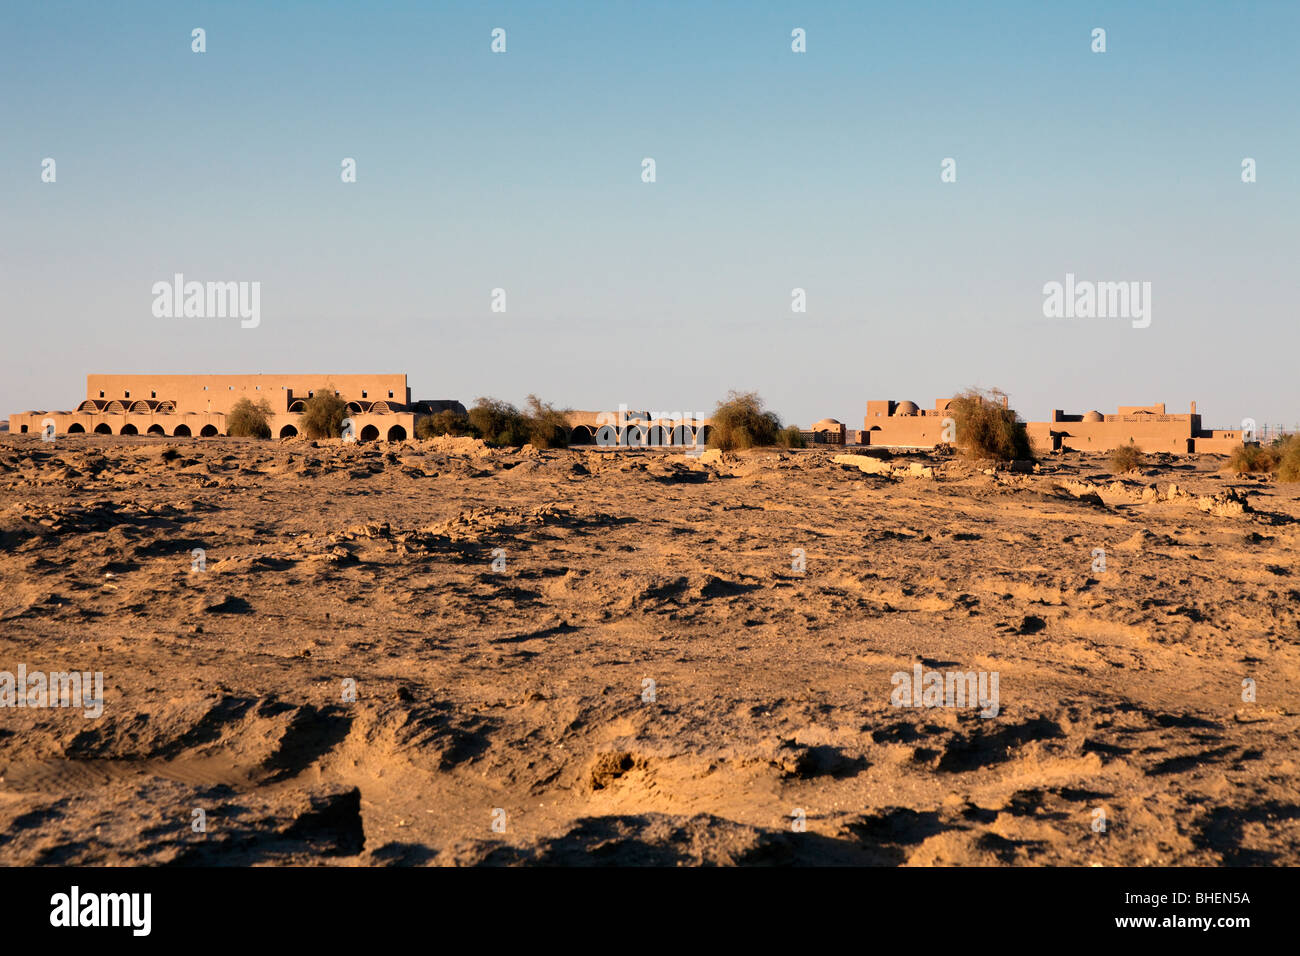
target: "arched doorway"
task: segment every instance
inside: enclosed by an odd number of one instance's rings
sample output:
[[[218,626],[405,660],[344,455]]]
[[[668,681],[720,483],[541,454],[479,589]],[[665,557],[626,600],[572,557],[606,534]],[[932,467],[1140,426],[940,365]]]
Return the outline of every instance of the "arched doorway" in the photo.
[[[588,426],[584,425],[580,425],[573,428],[570,435],[570,443],[575,445],[590,444],[596,439],[593,430]]]
[[[648,439],[648,430],[640,426],[633,425],[625,427],[622,437],[622,444],[628,447],[645,447]]]
[[[132,435],[130,436],[138,435],[138,430],[135,425],[128,423],[122,426],[119,433],[121,435]]]
[[[395,425],[389,428],[386,439],[390,442],[396,442],[405,441],[407,437],[407,433],[404,427],[400,425]]]
[[[81,423],[73,422],[67,429],[67,434],[77,434],[84,433],[85,430]]]
[[[695,444],[699,446],[707,446],[712,427],[708,425],[702,425],[697,431]]]
[[[296,427],[291,424],[286,424],[280,429],[279,436],[281,439],[297,437],[298,431]]]
[[[191,437],[191,430],[187,425],[181,424],[175,427],[173,434],[174,437]]]
[[[219,434],[217,429],[213,424],[208,424],[203,426],[200,432],[200,437],[215,437]]]
[[[662,426],[656,425],[649,428],[647,434],[647,443],[651,446],[662,446],[668,444],[670,433],[668,429]]]
[[[672,445],[677,446],[683,446],[692,445],[694,438],[694,433],[690,426],[681,424],[674,427],[670,434],[670,440]]]
[[[156,423],[149,426],[147,430],[147,435],[156,435],[165,436],[165,431],[161,425]]]
[[[359,436],[359,440],[364,442],[377,441],[379,437],[379,432],[377,427],[372,424],[367,424],[362,429]]]
[[[601,426],[597,431],[595,435],[595,441],[598,446],[609,447],[619,444],[619,434],[617,430],[614,426],[606,424]]]
[[[105,422],[101,422],[95,426],[94,431],[95,434],[106,435],[112,435],[111,426]]]

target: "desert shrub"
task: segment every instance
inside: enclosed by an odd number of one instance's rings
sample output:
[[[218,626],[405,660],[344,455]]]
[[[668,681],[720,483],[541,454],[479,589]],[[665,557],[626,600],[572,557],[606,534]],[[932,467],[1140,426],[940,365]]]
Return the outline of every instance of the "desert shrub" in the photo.
[[[539,449],[567,447],[569,440],[569,430],[568,419],[565,412],[543,402],[535,395],[530,394],[527,398],[527,408],[525,414],[528,424],[530,442]]]
[[[487,443],[500,446],[516,445],[520,446],[530,441],[530,422],[513,404],[487,397],[480,397],[468,413],[469,423],[482,439]]]
[[[1292,434],[1274,445],[1274,454],[1277,460],[1277,476],[1280,481],[1289,482],[1300,482],[1300,434]]]
[[[780,430],[777,437],[777,443],[780,447],[787,448],[803,448],[807,447],[807,442],[801,430],[796,425],[790,425]]]
[[[306,400],[303,411],[300,415],[300,431],[311,439],[337,438],[341,436],[343,420],[347,417],[345,401],[337,395],[333,387],[328,385],[314,390],[313,395]]]
[[[245,397],[238,400],[226,415],[226,434],[233,437],[246,437],[267,439],[271,437],[270,420],[274,412],[265,397],[256,403]]]
[[[718,403],[713,415],[708,441],[708,447],[728,451],[773,445],[777,443],[782,427],[779,417],[773,412],[764,410],[762,400],[756,392],[743,393],[731,390],[726,401]]]
[[[416,437],[423,439],[446,435],[459,437],[464,436],[477,436],[476,431],[470,422],[468,415],[453,409],[445,409],[431,415],[421,418],[416,422],[415,431]]]
[[[1236,473],[1265,473],[1272,472],[1277,466],[1278,458],[1274,448],[1266,448],[1257,443],[1245,443],[1240,447],[1235,449],[1229,459],[1227,467]]]
[[[1115,472],[1122,473],[1139,469],[1145,462],[1145,455],[1136,444],[1131,442],[1125,445],[1119,446],[1112,450],[1110,457],[1110,465]]]
[[[970,389],[954,399],[948,407],[956,425],[956,442],[962,453],[970,459],[989,459],[1004,461],[1033,459],[1033,449],[1024,424],[1013,410],[1004,406],[1005,394],[999,390],[985,391]]]
[[[1274,473],[1281,482],[1300,482],[1300,435],[1293,434],[1274,441],[1268,447],[1257,443],[1245,443],[1234,451],[1230,457],[1226,467],[1238,474],[1249,473]]]

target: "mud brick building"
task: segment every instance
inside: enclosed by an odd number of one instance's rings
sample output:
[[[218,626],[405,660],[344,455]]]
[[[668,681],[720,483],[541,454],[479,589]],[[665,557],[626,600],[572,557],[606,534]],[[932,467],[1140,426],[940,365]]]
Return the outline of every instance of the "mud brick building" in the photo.
[[[355,375],[301,374],[285,375],[89,374],[85,398],[74,410],[47,412],[30,411],[9,416],[10,433],[40,433],[45,419],[53,419],[57,436],[78,434],[186,436],[209,437],[226,434],[226,416],[238,400],[266,401],[272,409],[271,428],[273,438],[295,437],[298,433],[298,416],[317,389],[330,388],[345,400],[359,440],[402,440],[412,435],[416,418],[447,408],[464,408],[455,401],[412,401],[405,374],[361,374]]]
[[[1080,414],[1069,414],[1054,409],[1050,421],[1026,422],[1027,433],[1039,453],[1064,450],[1106,452],[1131,442],[1144,452],[1182,454],[1205,453],[1229,454],[1243,442],[1241,430],[1205,430],[1193,401],[1189,412],[1169,414],[1164,403],[1145,406],[1119,406],[1117,414],[1107,415],[1095,410]],[[933,409],[920,409],[913,401],[869,401],[859,442],[866,445],[900,448],[932,448],[943,441],[953,399],[937,400]]]

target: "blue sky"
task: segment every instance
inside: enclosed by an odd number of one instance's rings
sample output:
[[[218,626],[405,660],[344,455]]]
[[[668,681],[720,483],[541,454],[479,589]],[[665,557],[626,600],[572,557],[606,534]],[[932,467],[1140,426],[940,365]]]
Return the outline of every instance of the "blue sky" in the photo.
[[[0,412],[76,407],[87,372],[407,371],[417,398],[496,396],[518,402],[530,391],[571,408],[645,407],[707,411],[730,388],[757,389],[786,419],[804,424],[829,415],[858,427],[868,398],[932,400],[970,385],[1002,387],[1025,417],[1165,400],[1176,411],[1196,399],[1208,424],[1300,421],[1295,365],[1300,349],[1300,123],[1300,4],[1292,3],[410,3],[44,3],[0,8],[0,297],[7,348],[0,362]],[[236,319],[155,319],[150,286],[180,271],[189,279],[262,282],[261,326],[243,330]],[[1044,318],[1042,286],[1069,273],[1088,280],[1152,282],[1152,322]],[[340,182],[342,158],[357,159],[358,182]],[[943,158],[957,159],[957,183],[939,181]],[[492,28],[507,30],[507,53],[490,52]],[[1107,29],[1107,53],[1090,51],[1092,28]],[[57,160],[57,183],[40,182],[42,158]],[[1241,183],[1242,158],[1257,160],[1258,182]],[[207,30],[207,53],[191,53],[192,28]],[[506,289],[507,313],[490,312],[491,290]],[[807,53],[790,52],[793,28],[807,30]],[[807,290],[807,313],[791,312],[792,288]],[[657,182],[641,182],[642,157],[656,159]]]

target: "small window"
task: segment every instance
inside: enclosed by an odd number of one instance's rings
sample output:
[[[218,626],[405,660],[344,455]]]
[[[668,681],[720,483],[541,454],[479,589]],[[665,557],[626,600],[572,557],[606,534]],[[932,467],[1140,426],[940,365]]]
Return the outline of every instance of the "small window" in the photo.
[[[151,390],[151,399],[156,399],[156,390]]]
[[[388,393],[388,398],[392,399],[393,397],[394,399],[394,394],[393,390],[389,390]]]
[[[368,391],[363,389],[361,395],[362,398],[364,399],[368,398]]]
[[[130,397],[130,392],[128,391],[124,391],[124,397],[129,399]]]
[[[208,386],[203,386],[203,390],[206,391],[208,390]]]
[[[308,394],[309,398],[315,397],[314,396],[314,391],[310,390],[309,390]]]
[[[260,385],[256,385],[255,388],[255,390],[260,390]]]
[[[103,399],[105,397],[105,393],[102,389],[99,392],[99,398]]]

